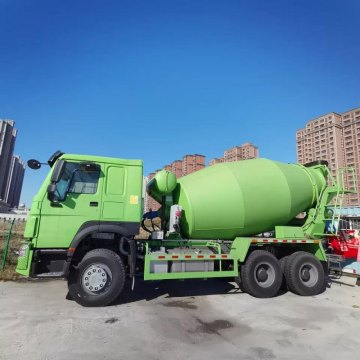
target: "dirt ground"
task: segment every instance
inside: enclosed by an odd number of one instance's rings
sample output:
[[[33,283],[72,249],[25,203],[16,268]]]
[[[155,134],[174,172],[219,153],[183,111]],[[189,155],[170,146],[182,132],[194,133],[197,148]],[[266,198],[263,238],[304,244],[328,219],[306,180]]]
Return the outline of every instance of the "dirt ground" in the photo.
[[[180,359],[244,359],[248,360],[265,359],[332,359],[353,360],[357,358],[360,345],[360,288],[351,277],[333,281],[332,286],[322,294],[314,297],[301,297],[288,292],[271,299],[256,299],[240,291],[235,284],[224,280],[144,282],[137,278],[134,293],[128,288],[115,305],[101,308],[84,308],[65,298],[67,293],[66,283],[62,280],[15,282],[0,282],[0,360],[17,359],[48,359],[97,359]]]

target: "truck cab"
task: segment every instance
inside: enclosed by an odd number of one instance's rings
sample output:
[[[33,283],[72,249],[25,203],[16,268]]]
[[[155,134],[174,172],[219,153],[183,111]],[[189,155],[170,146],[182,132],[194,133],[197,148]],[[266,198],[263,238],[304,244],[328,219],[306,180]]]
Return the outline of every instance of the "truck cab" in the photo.
[[[68,154],[57,152],[49,160],[50,171],[38,192],[33,199],[31,210],[24,234],[26,241],[21,250],[17,271],[23,275],[33,277],[67,277],[70,263],[75,257],[83,256],[79,252],[96,247],[96,243],[100,241],[109,247],[113,246],[114,240],[123,237],[131,238],[138,234],[142,215],[142,198],[143,164],[141,160],[129,160],[114,158]]]

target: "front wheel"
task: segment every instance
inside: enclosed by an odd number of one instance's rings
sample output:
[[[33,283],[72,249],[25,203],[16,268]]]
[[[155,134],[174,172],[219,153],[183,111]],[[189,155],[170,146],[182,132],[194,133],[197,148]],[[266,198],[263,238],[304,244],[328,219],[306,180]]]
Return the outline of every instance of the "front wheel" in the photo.
[[[73,299],[80,305],[90,307],[101,306],[105,306],[111,303],[119,296],[123,289],[125,282],[125,271],[123,262],[119,255],[108,249],[94,249],[86,254],[76,269],[71,271],[68,280],[68,286],[69,292]]]
[[[241,266],[241,280],[245,291],[251,295],[260,298],[267,298],[275,296],[278,293],[282,283],[282,279],[283,275],[280,266],[279,262],[273,254],[263,250],[255,250],[248,257],[244,265]]]

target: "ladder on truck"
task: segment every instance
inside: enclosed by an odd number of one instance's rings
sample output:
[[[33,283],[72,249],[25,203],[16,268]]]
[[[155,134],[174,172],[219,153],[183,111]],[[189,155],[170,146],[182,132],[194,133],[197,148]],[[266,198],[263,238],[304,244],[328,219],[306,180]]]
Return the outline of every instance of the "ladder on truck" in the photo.
[[[332,235],[337,235],[339,226],[338,226],[341,216],[341,211],[343,207],[343,203],[344,195],[348,193],[356,193],[356,185],[355,168],[340,168],[337,172],[336,179],[337,189],[336,194],[334,199],[334,203],[332,206],[332,212],[333,212],[330,225],[331,223],[330,229],[335,228],[335,232],[332,233]]]
[[[324,188],[321,193],[317,195],[318,200],[315,208],[311,209],[308,214],[308,219],[303,226],[303,230],[306,237],[319,237],[336,236],[338,225],[340,219],[344,196],[345,194],[354,193],[356,188],[355,183],[355,173],[353,168],[339,168],[335,179],[328,170],[330,185]],[[326,223],[327,231],[324,231],[324,224]],[[331,216],[329,213],[331,210]]]
[[[341,168],[337,170],[336,179],[336,186],[333,180],[333,187],[336,188],[336,193],[331,208],[332,212],[332,216],[328,227],[326,236],[338,236],[340,228],[341,211],[343,207],[344,194],[352,193],[356,192],[355,172],[355,168]],[[329,270],[341,277],[343,273],[343,264],[345,259],[342,255],[332,254],[327,254],[327,258],[328,262]]]

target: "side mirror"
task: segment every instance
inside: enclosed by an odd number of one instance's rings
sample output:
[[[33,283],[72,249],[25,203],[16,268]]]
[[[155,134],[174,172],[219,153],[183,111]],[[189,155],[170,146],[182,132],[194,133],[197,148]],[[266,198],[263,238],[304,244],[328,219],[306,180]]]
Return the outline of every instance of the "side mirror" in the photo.
[[[34,170],[37,170],[41,168],[41,164],[38,160],[32,159],[28,160],[27,163],[28,167]]]

